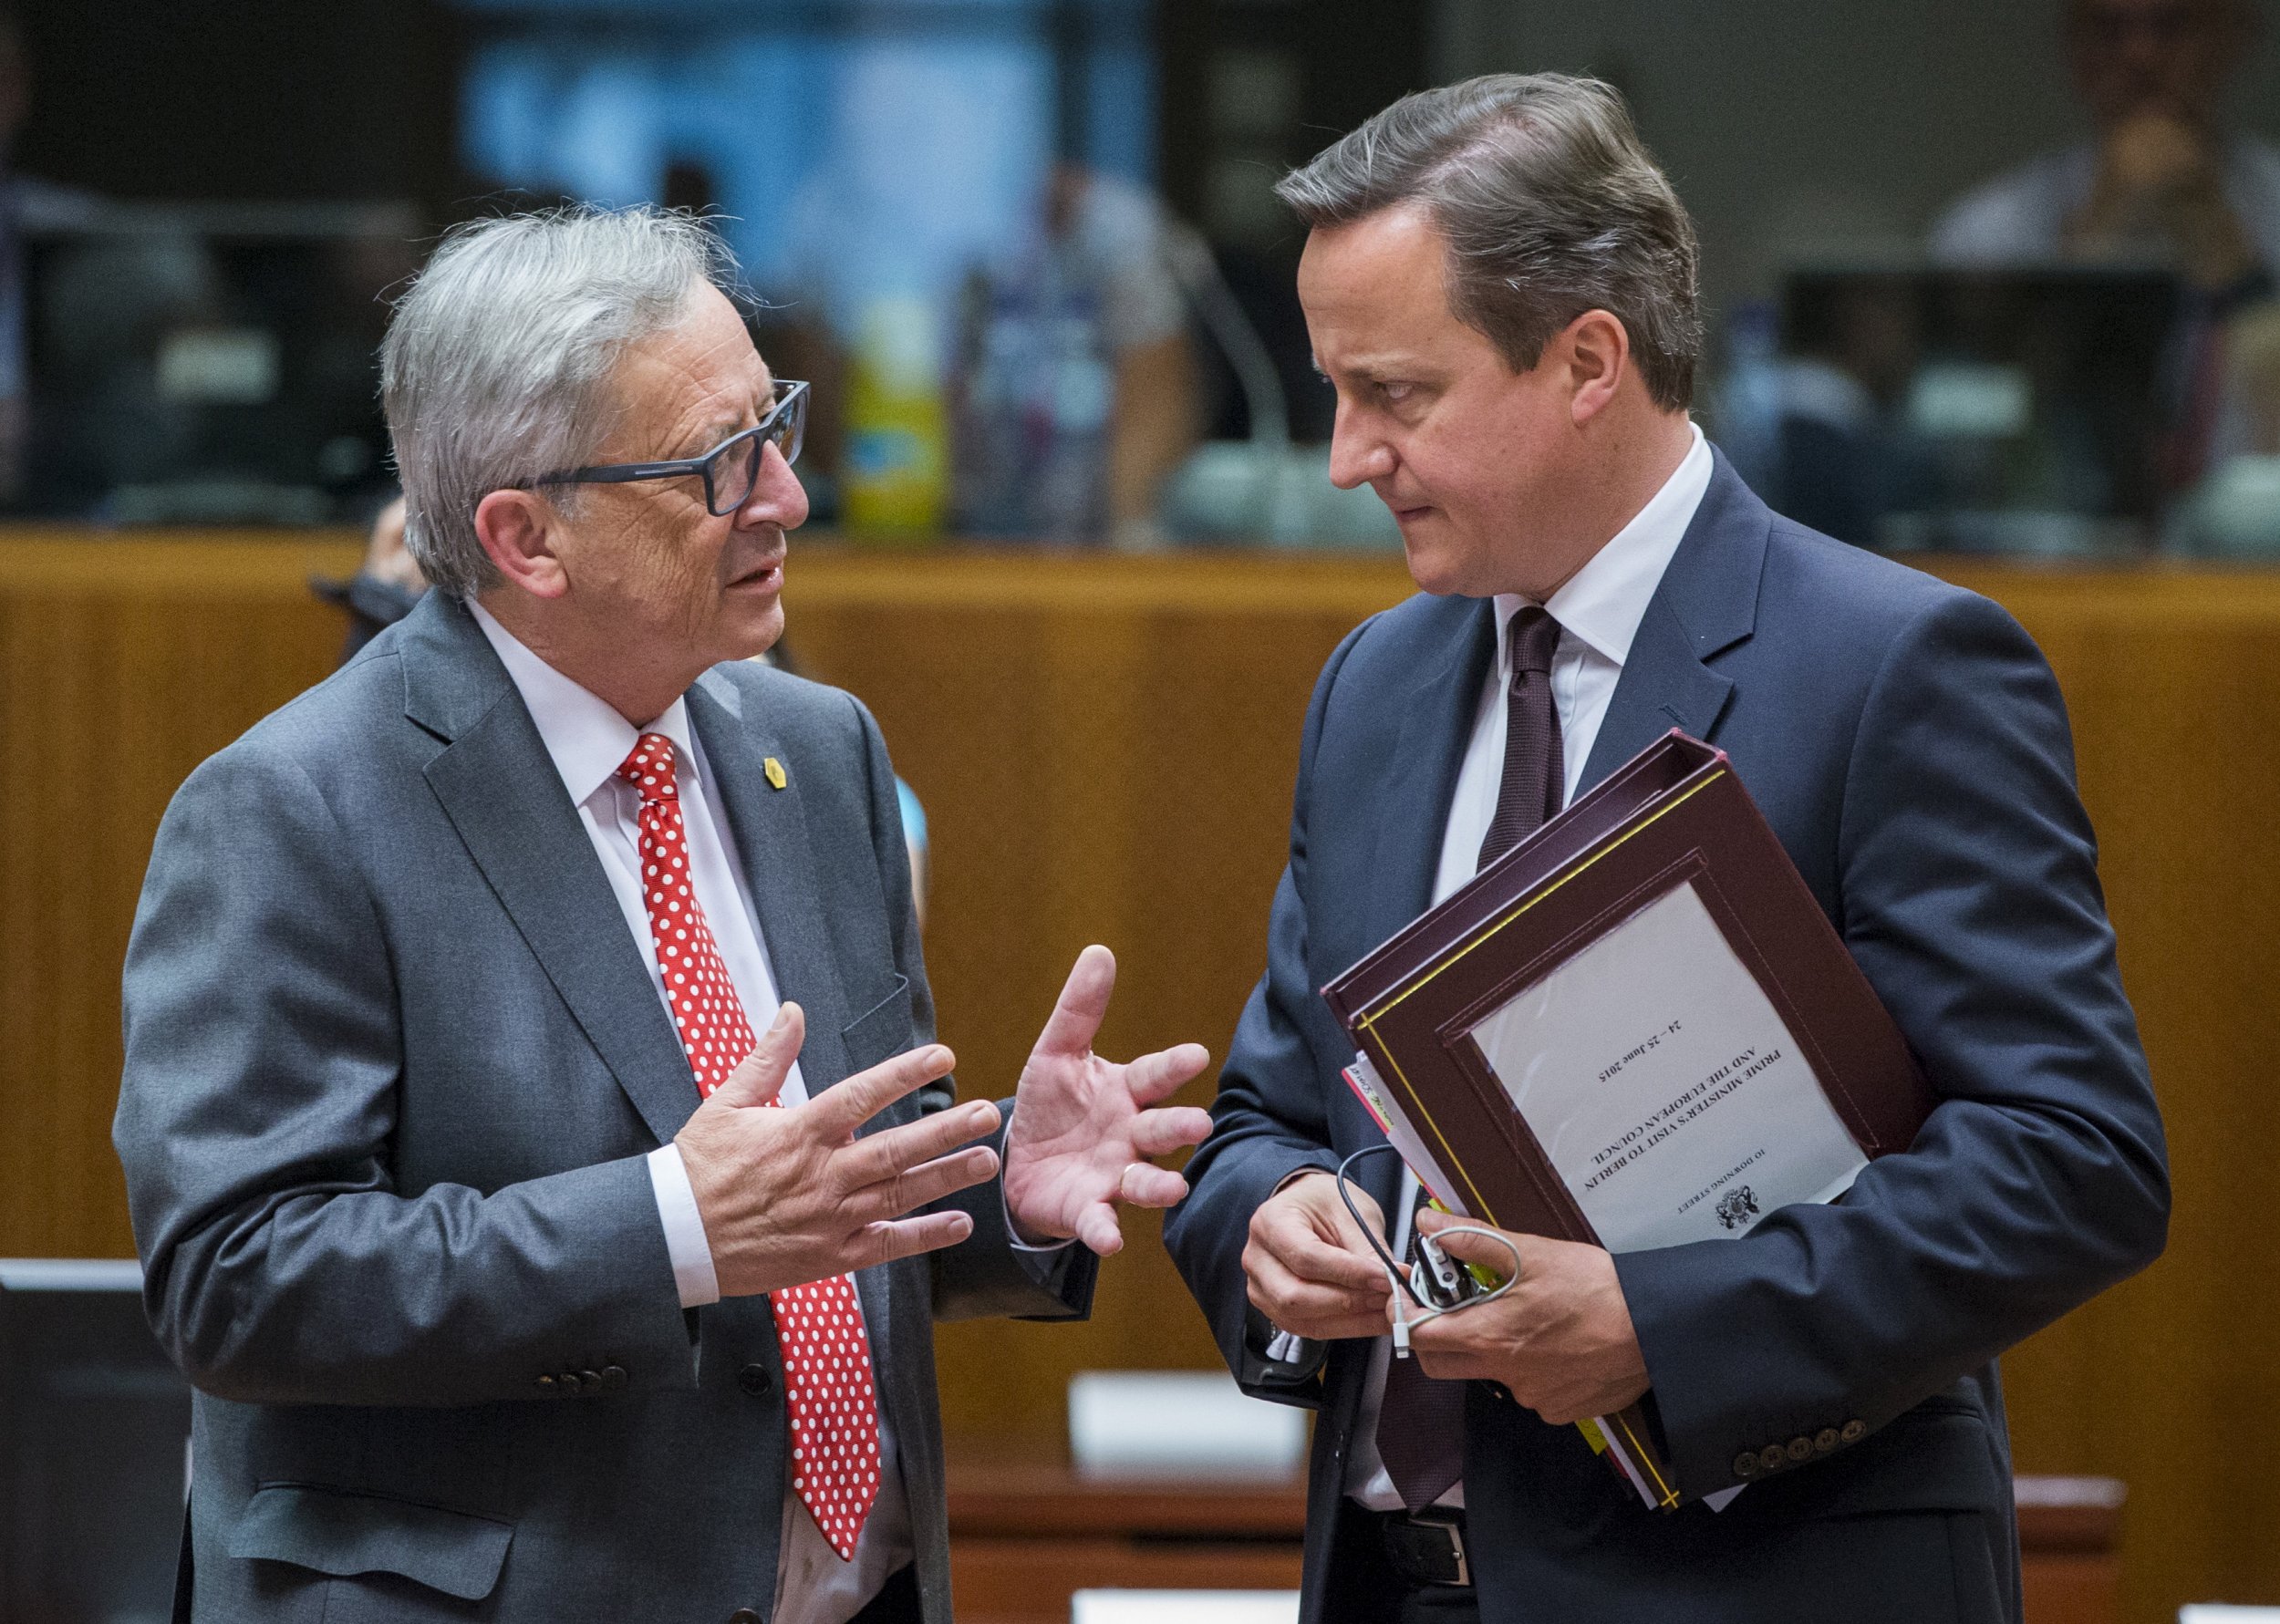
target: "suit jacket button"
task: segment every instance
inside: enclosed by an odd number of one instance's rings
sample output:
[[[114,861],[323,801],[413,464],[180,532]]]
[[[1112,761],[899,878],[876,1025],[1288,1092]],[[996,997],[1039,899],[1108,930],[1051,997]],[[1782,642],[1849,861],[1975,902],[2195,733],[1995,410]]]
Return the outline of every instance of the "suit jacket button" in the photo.
[[[1813,1448],[1817,1453],[1825,1454],[1834,1450],[1840,1443],[1840,1437],[1837,1428],[1822,1428],[1813,1438]]]
[[[614,1393],[625,1390],[628,1381],[627,1373],[621,1366],[612,1363],[604,1366],[599,1374],[602,1391]]]
[[[755,1398],[766,1398],[770,1393],[773,1385],[772,1374],[764,1364],[751,1363],[744,1366],[739,1371],[737,1379],[740,1388],[747,1394]]]
[[[556,1379],[558,1391],[566,1395],[575,1396],[581,1391],[581,1378],[578,1372],[566,1371],[560,1374]]]
[[[1787,1456],[1791,1463],[1802,1463],[1811,1458],[1813,1452],[1812,1439],[1800,1435],[1792,1439],[1787,1446]]]
[[[1840,1442],[1847,1444],[1857,1443],[1867,1434],[1867,1429],[1863,1422],[1857,1418],[1845,1422],[1840,1433]]]
[[[551,1397],[558,1393],[558,1380],[553,1375],[542,1375],[536,1379],[536,1388],[542,1395]]]
[[[752,1608],[739,1608],[730,1616],[729,1624],[762,1624],[762,1615]]]
[[[1761,1466],[1767,1473],[1777,1470],[1788,1464],[1785,1448],[1777,1443],[1769,1443],[1758,1452],[1758,1459]]]
[[[1760,1471],[1757,1453],[1746,1450],[1737,1454],[1733,1463],[1733,1471],[1736,1476],[1746,1479],[1754,1477]]]
[[[598,1371],[587,1370],[579,1372],[580,1391],[586,1395],[597,1395],[603,1391],[604,1380]]]

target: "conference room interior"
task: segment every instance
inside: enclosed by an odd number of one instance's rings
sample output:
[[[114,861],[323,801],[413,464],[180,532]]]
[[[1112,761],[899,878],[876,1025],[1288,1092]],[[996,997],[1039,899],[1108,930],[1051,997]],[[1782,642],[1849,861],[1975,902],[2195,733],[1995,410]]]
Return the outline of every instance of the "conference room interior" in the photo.
[[[966,1095],[1006,1095],[1078,949],[1106,942],[1122,966],[1103,1050],[1227,1043],[1262,964],[1309,691],[1349,629],[1415,590],[1384,504],[1328,480],[1332,393],[1313,369],[1293,280],[1305,233],[1271,189],[1287,171],[1405,91],[1495,71],[1588,72],[1619,88],[1699,228],[1706,343],[1695,420],[1777,510],[1997,600],[2033,635],[2060,678],[2123,967],[2168,1130],[2176,1200],[2165,1257],[2003,1357],[2030,1624],[2155,1624],[2206,1604],[2280,1607],[2280,1334],[2267,1081],[2280,895],[2264,724],[2280,725],[2280,295],[2244,220],[2240,264],[2122,250],[2009,261],[1965,243],[1955,207],[1995,176],[2094,138],[2069,57],[2068,0],[1505,4],[1491,0],[16,0],[0,57],[0,1622],[164,1618],[181,1526],[189,1397],[144,1324],[113,1119],[121,1066],[119,968],[159,816],[194,766],[312,684],[424,587],[402,550],[375,361],[392,299],[452,224],[520,207],[654,202],[706,212],[739,258],[754,337],[778,376],[813,380],[802,476],[814,506],[784,575],[788,657],[869,706],[922,812],[926,967]],[[1294,1617],[1307,1415],[1239,1397],[1148,1213],[1130,1212],[1087,1321],[948,1323],[937,1334],[959,1617],[992,1624],[1121,1619],[1113,1593],[1210,1592],[1232,1619]],[[2214,128],[2280,143],[2280,3],[2246,0],[2257,26],[2224,75]]]

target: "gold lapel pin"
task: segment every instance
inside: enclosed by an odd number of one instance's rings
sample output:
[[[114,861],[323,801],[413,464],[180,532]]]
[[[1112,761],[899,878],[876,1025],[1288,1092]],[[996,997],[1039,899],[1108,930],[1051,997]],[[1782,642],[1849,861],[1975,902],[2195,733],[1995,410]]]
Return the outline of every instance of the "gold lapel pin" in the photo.
[[[787,787],[788,776],[784,768],[777,758],[771,756],[764,759],[763,765],[764,776],[772,789],[780,791]]]

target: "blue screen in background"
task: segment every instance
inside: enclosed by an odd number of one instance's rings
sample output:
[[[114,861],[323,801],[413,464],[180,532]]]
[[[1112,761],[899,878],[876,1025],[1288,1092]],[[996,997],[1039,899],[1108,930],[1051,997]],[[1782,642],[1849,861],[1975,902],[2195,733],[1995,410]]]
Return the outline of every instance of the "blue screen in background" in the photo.
[[[700,165],[751,287],[769,300],[801,304],[841,328],[880,297],[944,301],[970,267],[994,260],[1033,233],[1040,188],[1056,150],[1055,7],[1047,0],[887,0],[883,5],[703,0],[461,0],[479,28],[464,81],[461,140],[468,167],[496,185],[617,204],[661,199],[668,166]],[[1084,0],[1072,36],[1077,159],[1095,170],[1144,184],[1153,177],[1156,109],[1146,0]]]

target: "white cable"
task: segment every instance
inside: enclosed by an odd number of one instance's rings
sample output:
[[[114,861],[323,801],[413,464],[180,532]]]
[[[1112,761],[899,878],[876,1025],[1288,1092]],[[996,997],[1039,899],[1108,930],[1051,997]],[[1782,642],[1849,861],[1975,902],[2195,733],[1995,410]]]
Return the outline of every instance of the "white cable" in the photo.
[[[1410,1358],[1413,1329],[1440,1318],[1487,1305],[1508,1293],[1518,1281],[1523,1262],[1519,1249],[1510,1238],[1497,1231],[1476,1225],[1452,1225],[1437,1234],[1466,1233],[1485,1236],[1505,1248],[1513,1260],[1510,1271],[1503,1280],[1483,1295],[1444,1308],[1418,1304],[1413,1319],[1403,1299],[1412,1294],[1391,1269],[1386,1271],[1393,1292],[1394,1322],[1391,1339],[1395,1358]]]
[[[1518,1246],[1508,1236],[1478,1225],[1452,1225],[1437,1232],[1435,1238],[1456,1233],[1468,1233],[1486,1236],[1503,1247],[1511,1256],[1512,1267],[1505,1279],[1485,1294],[1446,1308],[1424,1307],[1410,1325],[1423,1324],[1438,1318],[1487,1305],[1508,1294],[1519,1280],[1523,1259]]]

